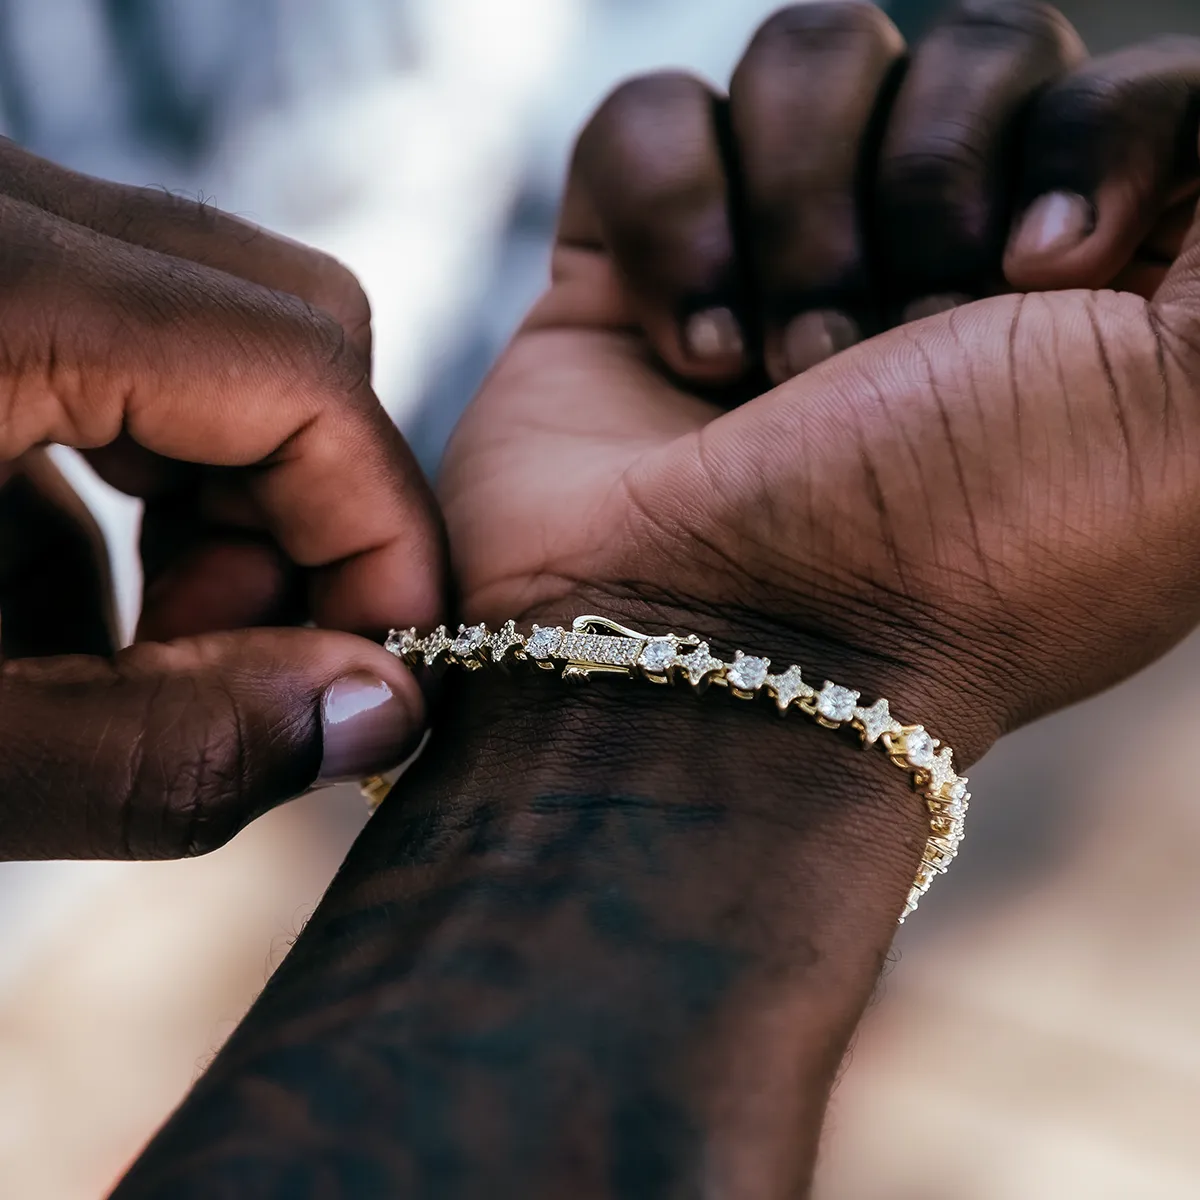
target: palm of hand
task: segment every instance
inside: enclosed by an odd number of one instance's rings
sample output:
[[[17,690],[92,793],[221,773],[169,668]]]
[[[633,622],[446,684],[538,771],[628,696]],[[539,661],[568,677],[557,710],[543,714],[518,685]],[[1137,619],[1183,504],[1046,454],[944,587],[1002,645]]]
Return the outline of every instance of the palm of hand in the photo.
[[[1084,292],[1002,297],[897,329],[727,414],[665,379],[631,322],[606,259],[566,249],[552,288],[468,412],[449,449],[440,489],[469,619],[494,621],[520,615],[564,617],[600,595],[727,617],[729,624],[775,629],[781,642],[798,630],[1002,695],[995,723],[1004,728],[1104,686],[1144,664],[1187,630],[1193,618],[1196,473],[1179,449],[1190,433],[1200,345],[1186,335],[1191,312],[1173,293],[1155,308],[1132,294]]]

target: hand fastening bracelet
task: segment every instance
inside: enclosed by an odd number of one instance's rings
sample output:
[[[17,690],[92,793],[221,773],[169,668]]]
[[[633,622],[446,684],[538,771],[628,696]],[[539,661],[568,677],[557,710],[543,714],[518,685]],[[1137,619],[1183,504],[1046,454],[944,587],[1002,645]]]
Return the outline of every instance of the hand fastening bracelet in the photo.
[[[781,716],[796,708],[828,729],[853,728],[864,746],[880,746],[893,764],[908,773],[913,789],[924,798],[930,815],[930,835],[900,923],[913,913],[936,877],[947,871],[962,841],[969,802],[966,779],[955,774],[952,750],[934,738],[920,725],[904,725],[892,716],[887,699],[861,706],[860,693],[828,681],[818,690],[803,680],[801,668],[793,664],[781,673],[771,673],[771,660],[738,652],[730,663],[713,656],[708,643],[697,636],[643,634],[598,616],[577,617],[570,629],[534,627],[529,635],[520,634],[511,620],[494,632],[484,625],[460,626],[456,637],[442,627],[422,638],[415,629],[392,632],[385,647],[412,666],[454,665],[471,670],[521,661],[575,679],[614,674],[666,685],[683,679],[699,692],[711,685],[727,688],[738,699],[751,700],[763,692],[774,701]],[[377,805],[387,791],[387,783],[375,778],[362,786],[369,803]]]

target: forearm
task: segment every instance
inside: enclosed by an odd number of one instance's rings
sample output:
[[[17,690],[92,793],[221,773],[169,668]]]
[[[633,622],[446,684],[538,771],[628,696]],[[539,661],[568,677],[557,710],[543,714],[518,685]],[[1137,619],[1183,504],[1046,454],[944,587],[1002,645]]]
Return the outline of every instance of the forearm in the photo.
[[[205,1079],[118,1192],[118,1196],[331,1195],[479,1196],[794,1195],[809,1173],[829,1087],[878,974],[928,829],[922,805],[887,761],[795,716],[780,722],[768,708],[605,680],[579,690],[543,677],[476,677],[458,683],[440,735],[399,796],[378,814],[287,961]]]

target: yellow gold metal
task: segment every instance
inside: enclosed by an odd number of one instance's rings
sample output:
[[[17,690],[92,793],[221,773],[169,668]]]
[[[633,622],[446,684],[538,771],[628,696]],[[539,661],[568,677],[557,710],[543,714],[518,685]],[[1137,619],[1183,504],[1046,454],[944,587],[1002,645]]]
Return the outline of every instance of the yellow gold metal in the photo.
[[[360,791],[367,803],[368,811],[373,814],[380,806],[386,798],[392,787],[392,783],[382,776],[374,776],[362,781],[360,785]]]

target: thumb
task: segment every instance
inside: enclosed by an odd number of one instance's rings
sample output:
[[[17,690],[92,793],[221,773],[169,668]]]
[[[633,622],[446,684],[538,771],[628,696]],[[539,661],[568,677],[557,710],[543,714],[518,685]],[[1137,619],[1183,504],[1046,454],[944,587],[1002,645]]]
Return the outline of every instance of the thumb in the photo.
[[[423,727],[425,706],[414,676],[383,648],[348,634],[303,630],[270,630],[215,635],[163,644],[138,644],[110,659],[75,657],[8,662],[0,671],[0,859],[93,858],[173,858],[206,853],[225,843],[251,820],[314,784],[383,771],[402,762]]]

